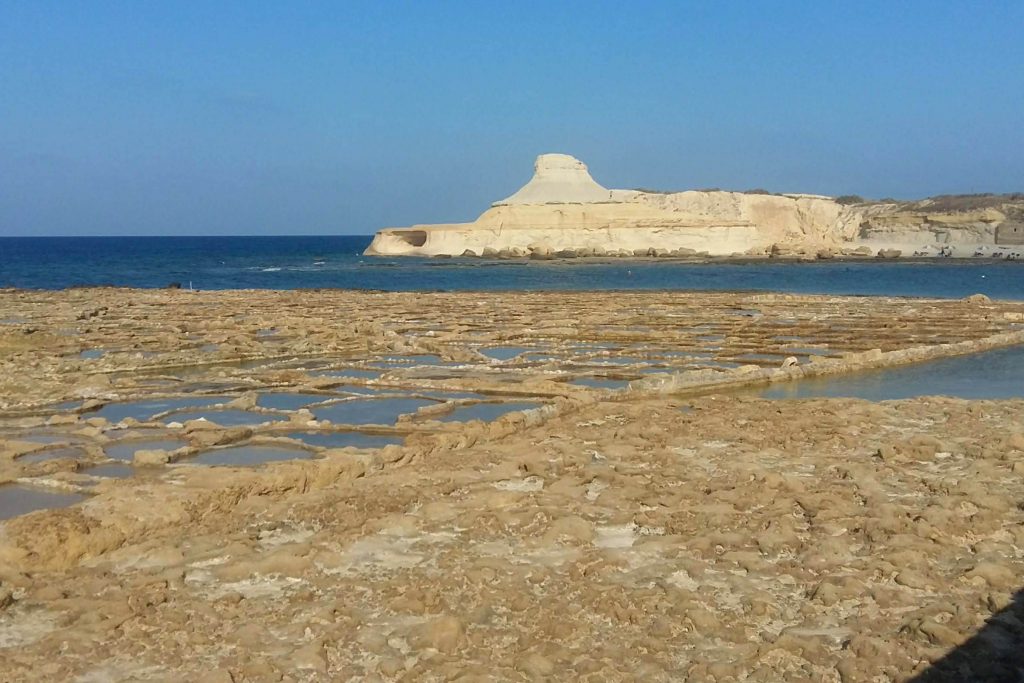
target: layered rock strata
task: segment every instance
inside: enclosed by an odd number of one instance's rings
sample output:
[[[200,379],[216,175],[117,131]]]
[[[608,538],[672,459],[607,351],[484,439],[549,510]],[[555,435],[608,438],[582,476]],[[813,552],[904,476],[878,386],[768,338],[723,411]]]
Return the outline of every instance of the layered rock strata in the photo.
[[[593,180],[585,164],[567,154],[543,154],[536,159],[534,177],[516,193],[495,203],[472,223],[425,225],[380,230],[365,253],[369,255],[453,256],[560,258],[588,257],[785,256],[828,258],[835,256],[989,256],[1018,258],[1024,254],[1024,199],[998,197],[991,201],[969,201],[946,207],[936,200],[913,203],[883,202],[850,202],[818,195],[694,190],[674,193],[608,189]]]

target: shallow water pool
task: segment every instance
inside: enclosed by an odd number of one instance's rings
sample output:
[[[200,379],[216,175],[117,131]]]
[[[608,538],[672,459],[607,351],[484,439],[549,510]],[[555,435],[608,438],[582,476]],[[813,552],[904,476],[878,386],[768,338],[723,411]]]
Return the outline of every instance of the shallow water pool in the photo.
[[[71,493],[48,491],[33,487],[14,484],[0,485],[0,520],[7,519],[38,510],[61,508],[71,506],[86,499],[85,495]]]
[[[437,405],[436,401],[426,399],[408,398],[382,398],[380,399],[356,399],[314,409],[314,415],[319,420],[325,419],[337,424],[393,424],[401,414],[410,414],[416,412],[419,408],[431,405]]]
[[[528,410],[544,405],[536,402],[519,402],[517,403],[484,403],[460,407],[455,409],[449,413],[437,418],[441,421],[448,422],[463,422],[473,420],[488,422],[495,420],[510,412]]]
[[[345,368],[343,369],[312,373],[317,376],[332,377],[342,377],[365,378],[371,379],[380,377],[382,373],[380,370],[372,370],[357,368]]]
[[[410,367],[416,365],[455,365],[459,363],[442,361],[441,357],[435,354],[413,354],[402,356],[391,356],[381,359],[370,364],[374,367],[389,369],[394,368]]]
[[[1024,398],[1024,345],[965,356],[950,358],[894,368],[868,371],[842,376],[806,379],[764,387],[757,391],[758,395],[768,398],[849,397],[878,401],[907,398],[925,395],[943,395],[969,399],[993,399]]]
[[[213,450],[202,453],[185,462],[208,465],[254,466],[270,462],[298,459],[306,459],[314,457],[311,453],[302,449],[274,446],[242,445]]]
[[[77,459],[84,458],[86,454],[81,448],[73,447],[64,447],[60,448],[54,448],[21,455],[15,459],[15,463],[24,465],[33,464],[54,460],[65,459]]]
[[[257,406],[275,410],[285,410],[294,411],[312,404],[329,400],[338,397],[332,395],[304,393],[268,393],[264,394],[260,394],[257,400]]]
[[[133,460],[135,452],[141,450],[154,450],[173,451],[186,445],[186,441],[180,440],[172,439],[152,440],[138,440],[119,442],[106,446],[105,449],[107,456],[113,459],[131,462]]]
[[[479,349],[480,353],[490,358],[500,361],[506,361],[526,353],[536,351],[535,348],[519,346],[499,346]]]
[[[34,433],[22,434],[14,433],[0,436],[0,440],[21,441],[42,444],[67,443],[72,443],[80,439],[71,435],[54,434]]]
[[[571,380],[567,383],[575,385],[599,389],[621,389],[628,385],[630,380],[589,377],[584,377]]]
[[[302,441],[308,445],[329,448],[342,448],[347,447],[368,448],[381,448],[388,445],[403,443],[402,435],[375,434],[360,432],[300,432],[287,433],[282,436]]]
[[[107,463],[100,465],[94,466],[84,470],[85,473],[97,477],[122,479],[132,477],[146,470],[152,470],[152,468],[144,468],[137,470],[133,467],[129,465],[121,463]]]
[[[224,410],[194,410],[172,413],[162,419],[166,422],[184,422],[203,418],[218,425],[227,427],[242,426],[249,426],[277,420],[287,420],[289,416],[279,413],[267,413],[233,409]]]
[[[117,423],[127,418],[131,418],[141,421],[148,421],[156,415],[167,411],[201,407],[225,402],[232,399],[227,396],[198,396],[194,397],[166,398],[107,404],[95,412],[86,414],[87,417],[102,417],[113,423]]]
[[[443,401],[469,399],[481,399],[486,397],[482,394],[473,392],[449,391],[442,391],[416,391],[417,394],[431,398],[434,398]]]

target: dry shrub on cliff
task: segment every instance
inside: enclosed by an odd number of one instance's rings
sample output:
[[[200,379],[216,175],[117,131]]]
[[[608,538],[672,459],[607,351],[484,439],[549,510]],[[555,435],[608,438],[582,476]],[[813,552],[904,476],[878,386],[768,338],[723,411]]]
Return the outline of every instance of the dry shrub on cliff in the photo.
[[[835,198],[835,201],[839,204],[843,205],[847,205],[865,203],[865,199],[858,195],[842,195]]]

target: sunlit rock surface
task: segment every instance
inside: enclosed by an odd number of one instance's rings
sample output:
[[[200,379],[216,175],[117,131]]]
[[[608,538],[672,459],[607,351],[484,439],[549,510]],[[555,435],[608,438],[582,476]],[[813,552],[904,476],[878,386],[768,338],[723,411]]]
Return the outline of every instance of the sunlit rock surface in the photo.
[[[382,229],[365,252],[370,255],[525,257],[540,258],[611,257],[802,257],[806,258],[875,257],[883,250],[898,250],[902,256],[984,256],[1021,259],[1024,253],[1024,198],[1014,195],[949,197],[913,202],[864,202],[855,197],[837,198],[806,194],[774,194],[759,190],[740,192],[692,190],[672,193],[608,189],[593,180],[585,163],[566,154],[542,154],[536,159],[533,178],[518,191],[493,205],[472,223],[427,225]]]

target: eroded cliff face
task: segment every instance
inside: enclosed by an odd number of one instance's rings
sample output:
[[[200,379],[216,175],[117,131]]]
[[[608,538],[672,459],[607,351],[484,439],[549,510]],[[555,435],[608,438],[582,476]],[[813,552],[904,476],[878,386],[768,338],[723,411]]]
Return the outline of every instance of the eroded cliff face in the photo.
[[[879,202],[854,205],[848,209],[852,222],[857,222],[856,238],[866,241],[900,243],[932,243],[942,245],[970,244],[1011,246],[1024,244],[1024,197],[991,195],[938,197],[914,202]]]
[[[496,203],[472,223],[426,225],[381,230],[365,253],[372,255],[551,257],[556,256],[678,256],[700,254],[715,256],[748,256],[772,254],[830,255],[842,251],[871,255],[880,249],[887,255],[967,255],[979,245],[1024,245],[1024,198],[941,198],[909,203],[887,202],[845,204],[827,196],[703,191],[668,193],[608,189],[595,182],[584,163],[564,154],[545,154],[537,158],[533,178],[516,193]],[[965,245],[966,253],[952,252],[948,245]],[[1016,252],[995,250],[991,255],[1013,256]]]

